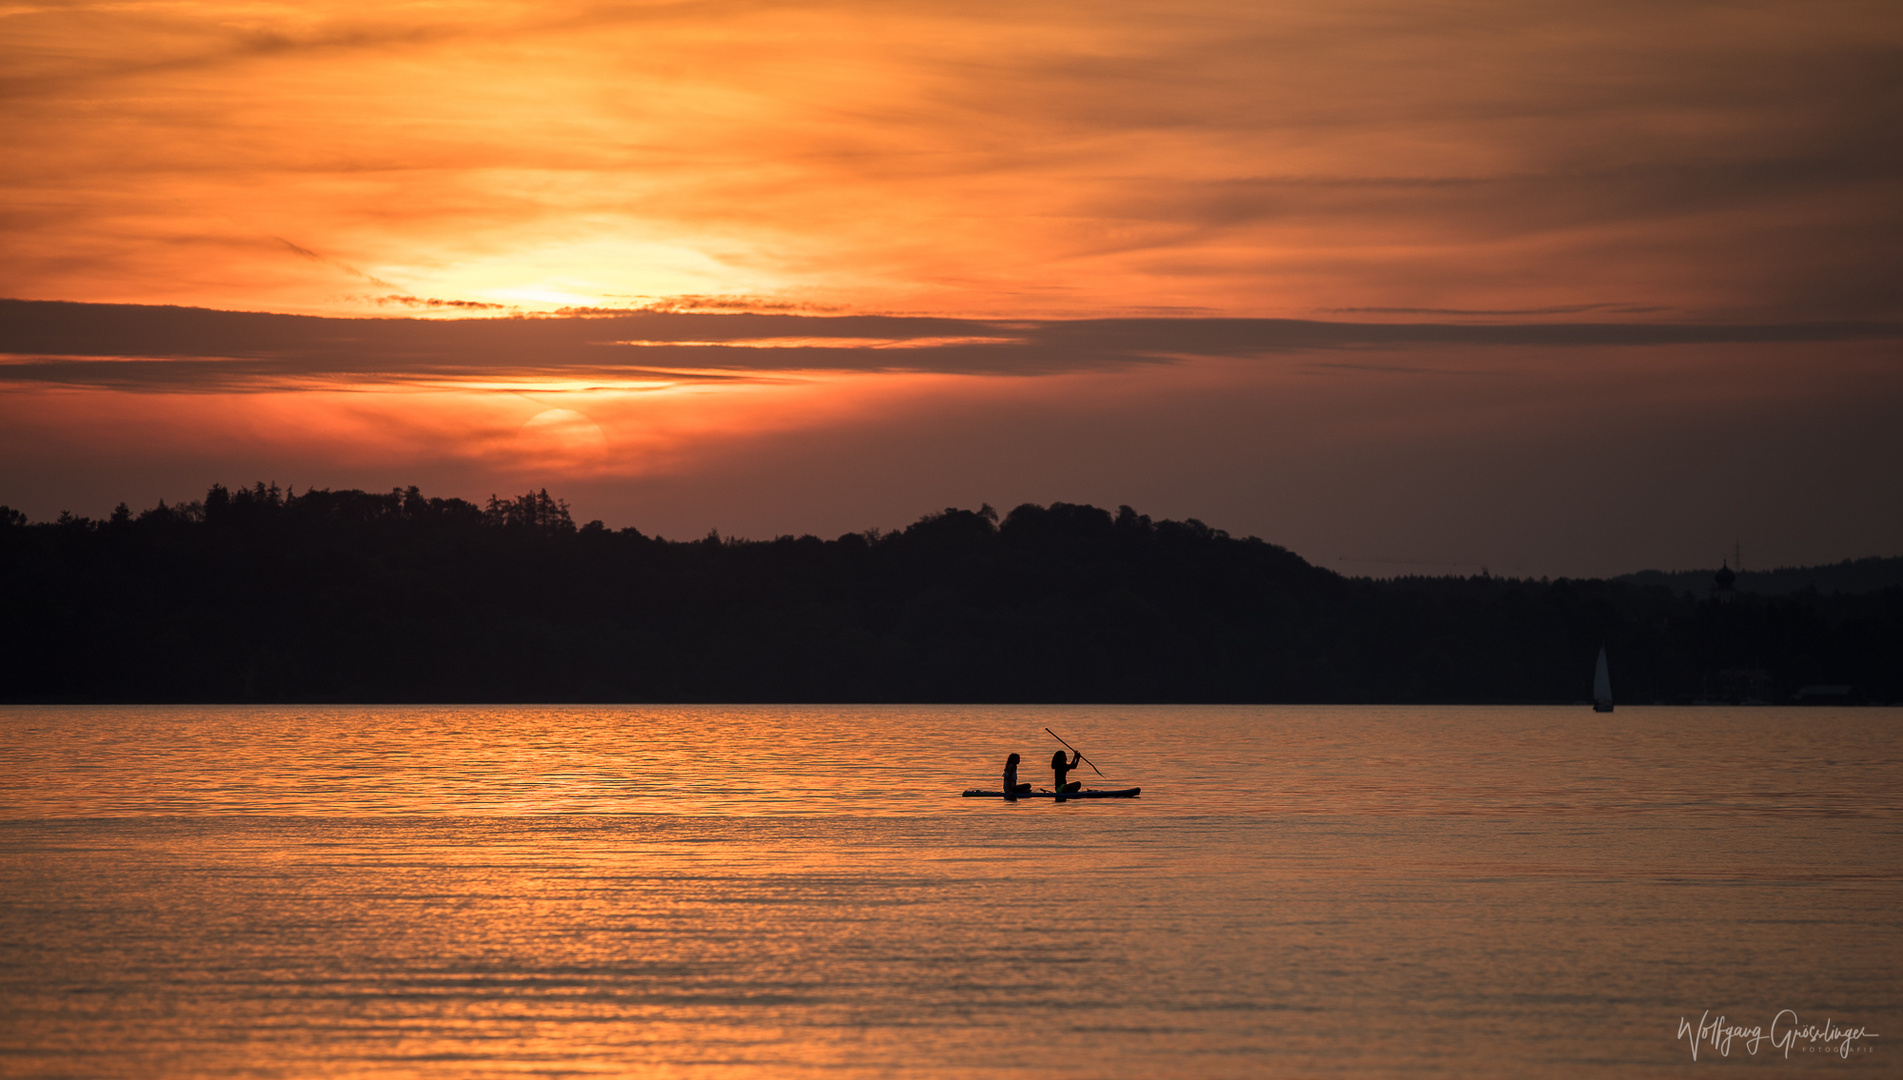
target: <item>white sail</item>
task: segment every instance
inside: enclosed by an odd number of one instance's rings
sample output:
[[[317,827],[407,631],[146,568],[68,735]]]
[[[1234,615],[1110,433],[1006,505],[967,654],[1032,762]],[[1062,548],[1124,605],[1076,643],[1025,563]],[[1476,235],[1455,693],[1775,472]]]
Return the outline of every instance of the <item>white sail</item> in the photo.
[[[1610,704],[1612,699],[1606,651],[1602,645],[1597,659],[1595,671],[1593,695],[1596,704]]]

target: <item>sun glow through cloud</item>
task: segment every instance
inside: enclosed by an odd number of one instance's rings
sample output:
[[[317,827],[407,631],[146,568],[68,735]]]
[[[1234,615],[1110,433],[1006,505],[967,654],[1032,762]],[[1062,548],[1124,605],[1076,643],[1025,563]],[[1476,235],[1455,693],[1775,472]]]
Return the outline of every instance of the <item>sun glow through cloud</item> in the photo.
[[[1863,103],[1894,99],[1886,65],[1903,39],[1893,7],[1860,3],[1579,9],[1470,3],[1421,12],[1414,4],[1098,4],[539,5],[534,3],[175,3],[17,7],[0,23],[10,155],[0,169],[7,200],[0,295],[359,313],[392,296],[541,311],[689,294],[876,309],[995,315],[1164,311],[1290,315],[1342,307],[1506,308],[1639,302],[1682,313],[1736,312],[1746,305],[1866,311],[1879,277],[1894,285],[1892,156]]]

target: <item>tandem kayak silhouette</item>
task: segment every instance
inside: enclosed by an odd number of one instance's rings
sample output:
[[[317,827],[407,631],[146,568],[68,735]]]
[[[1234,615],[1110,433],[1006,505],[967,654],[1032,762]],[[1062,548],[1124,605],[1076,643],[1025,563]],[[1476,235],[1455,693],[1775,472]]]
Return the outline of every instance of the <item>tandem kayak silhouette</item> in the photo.
[[[1108,790],[1082,789],[1061,793],[1044,790],[1027,791],[1007,797],[1003,791],[978,789],[967,789],[962,793],[963,797],[979,797],[1019,799],[1030,798],[1049,798],[1061,801],[1102,798],[1133,798],[1138,796],[1142,790],[1139,786],[1134,788]]]
[[[1078,751],[1049,728],[1044,729],[1072,752],[1068,760],[1062,750],[1054,753],[1051,763],[1054,775],[1053,790],[1033,790],[1030,783],[1017,781],[1017,770],[1021,759],[1019,754],[1011,753],[1004,764],[1001,790],[966,789],[962,797],[1001,798],[1011,802],[1021,798],[1050,798],[1060,802],[1075,799],[1104,798],[1132,798],[1140,795],[1141,787],[1110,790],[1084,789],[1081,782],[1067,780],[1068,774],[1080,764],[1088,764],[1101,778],[1102,772]]]

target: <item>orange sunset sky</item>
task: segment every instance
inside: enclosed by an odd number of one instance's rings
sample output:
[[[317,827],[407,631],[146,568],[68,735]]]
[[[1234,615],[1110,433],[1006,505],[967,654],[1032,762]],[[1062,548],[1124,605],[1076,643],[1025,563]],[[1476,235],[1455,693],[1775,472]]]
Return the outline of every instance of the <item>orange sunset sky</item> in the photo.
[[[1095,502],[1257,534],[1343,573],[1605,574],[1714,564],[1740,542],[1753,568],[1903,552],[1903,6],[1885,3],[1230,3],[23,3],[0,6],[0,298],[0,321],[0,500],[38,519],[197,497],[211,482],[390,488],[475,498],[545,486],[585,517],[674,537],[889,529],[947,505]]]

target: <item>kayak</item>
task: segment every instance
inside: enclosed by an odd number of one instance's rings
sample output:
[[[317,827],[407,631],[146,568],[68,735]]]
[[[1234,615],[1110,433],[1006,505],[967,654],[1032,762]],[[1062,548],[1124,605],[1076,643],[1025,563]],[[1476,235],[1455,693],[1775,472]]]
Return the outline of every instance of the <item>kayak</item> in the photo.
[[[1086,789],[1066,793],[1061,797],[1065,800],[1099,798],[1133,798],[1139,795],[1141,788],[1127,788],[1129,789],[1107,790]],[[963,792],[963,797],[998,798],[1005,798],[1004,792],[996,790],[969,789]],[[1057,798],[1056,794],[1047,790],[1041,790],[1017,794],[1014,798]]]

